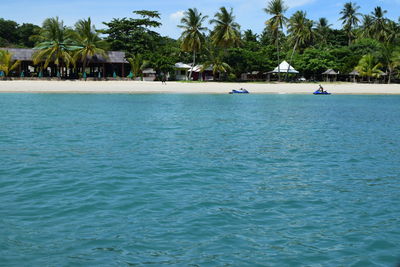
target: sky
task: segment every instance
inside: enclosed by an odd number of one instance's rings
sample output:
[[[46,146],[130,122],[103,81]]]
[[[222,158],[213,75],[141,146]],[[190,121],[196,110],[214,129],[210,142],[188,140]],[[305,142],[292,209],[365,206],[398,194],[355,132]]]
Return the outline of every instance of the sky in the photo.
[[[186,0],[151,0],[147,1],[141,0],[47,0],[0,0],[0,18],[9,19],[22,23],[27,22],[40,25],[45,18],[59,16],[67,26],[73,26],[76,21],[80,19],[90,17],[98,29],[106,27],[101,23],[110,21],[114,18],[133,17],[132,10],[158,10],[162,15],[163,26],[156,30],[162,35],[176,38],[180,36],[181,30],[177,27],[184,12],[189,8],[196,8],[205,15],[212,17],[221,6],[232,7],[237,21],[241,26],[241,30],[251,29],[256,33],[261,33],[269,16],[262,10],[267,6],[268,0],[200,0],[196,1]],[[287,17],[299,10],[306,11],[308,18],[315,20],[325,16],[335,29],[341,26],[339,19],[339,13],[343,6],[348,0],[284,0],[289,9],[286,14]],[[400,0],[352,0],[361,7],[359,11],[364,14],[371,13],[376,6],[380,6],[388,12],[386,16],[397,21],[400,16]]]

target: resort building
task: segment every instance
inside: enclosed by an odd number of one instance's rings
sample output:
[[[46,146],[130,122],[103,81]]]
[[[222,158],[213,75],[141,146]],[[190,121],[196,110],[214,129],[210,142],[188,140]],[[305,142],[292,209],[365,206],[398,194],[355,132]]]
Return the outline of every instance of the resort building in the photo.
[[[188,80],[188,76],[189,70],[193,67],[189,65],[181,62],[179,62],[174,65],[175,74],[175,78],[176,80],[181,81]]]
[[[13,56],[13,60],[20,60],[21,62],[17,71],[12,72],[10,76],[19,77],[58,77],[62,76],[68,78],[74,79],[79,78],[91,78],[124,77],[129,73],[130,66],[129,65],[125,58],[125,52],[117,51],[109,51],[106,58],[99,55],[95,55],[94,57],[88,59],[85,70],[83,70],[82,62],[78,62],[75,67],[73,66],[65,67],[67,66],[62,66],[61,73],[54,63],[50,63],[48,67],[44,69],[41,63],[34,65],[32,57],[37,50],[24,48],[0,48],[0,50],[8,50]]]

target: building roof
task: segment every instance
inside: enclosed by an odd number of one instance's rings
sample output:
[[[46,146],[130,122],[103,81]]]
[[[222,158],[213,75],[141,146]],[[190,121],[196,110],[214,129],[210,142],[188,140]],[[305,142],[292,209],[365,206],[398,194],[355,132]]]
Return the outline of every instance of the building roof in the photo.
[[[295,74],[300,73],[296,70],[291,66],[290,66],[288,62],[284,61],[278,66],[280,67],[277,67],[272,71],[269,73],[291,73]]]
[[[105,58],[99,55],[95,55],[94,57],[90,59],[90,62],[97,63],[128,63],[125,58],[125,52],[119,51],[110,51],[107,53],[109,57]],[[36,49],[26,48],[0,48],[0,50],[7,50],[11,53],[13,54],[13,60],[30,61],[32,61],[32,57],[35,52],[37,51]]]
[[[355,70],[354,70],[350,73],[348,74],[354,76],[359,76],[359,72]]]
[[[191,68],[193,72],[200,73],[206,71],[213,71],[212,65],[207,68],[203,70],[203,65],[196,65],[195,67]]]
[[[188,70],[192,68],[190,65],[180,62],[177,63],[173,66],[177,69],[186,69]]]
[[[335,75],[339,74],[332,69],[328,69],[328,70],[321,74],[324,75]]]
[[[155,72],[154,69],[150,68],[147,68],[143,70],[142,73],[145,74],[156,74],[156,70]]]

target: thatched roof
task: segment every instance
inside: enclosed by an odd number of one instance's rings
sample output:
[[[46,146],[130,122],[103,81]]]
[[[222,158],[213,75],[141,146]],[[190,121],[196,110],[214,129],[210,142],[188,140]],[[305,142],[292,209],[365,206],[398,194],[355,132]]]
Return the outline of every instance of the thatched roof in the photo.
[[[355,70],[354,70],[350,73],[349,74],[349,75],[354,76],[359,76],[359,72]]]
[[[125,59],[125,52],[117,51],[110,51],[107,53],[109,57],[105,58],[99,55],[95,55],[94,57],[90,59],[90,62],[95,63],[128,63]],[[0,48],[0,50],[7,50],[11,53],[13,54],[13,59],[15,60],[28,61],[32,61],[32,58],[33,54],[38,50],[27,48]]]
[[[335,75],[339,74],[332,69],[328,69],[328,70],[321,74],[324,75]]]

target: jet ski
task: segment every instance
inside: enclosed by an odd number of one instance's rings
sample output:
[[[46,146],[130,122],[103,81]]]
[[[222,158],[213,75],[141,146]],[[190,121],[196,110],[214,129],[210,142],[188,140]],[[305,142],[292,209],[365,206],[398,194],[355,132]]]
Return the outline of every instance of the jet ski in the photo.
[[[249,94],[249,93],[246,89],[240,88],[242,89],[236,90],[235,89],[228,93],[231,94]]]
[[[312,94],[317,95],[331,95],[331,93],[329,93],[326,91],[322,91],[322,92],[319,90],[316,91]]]

